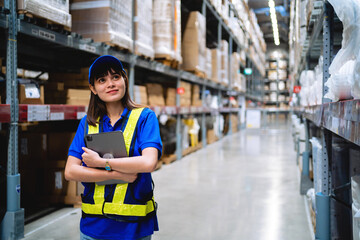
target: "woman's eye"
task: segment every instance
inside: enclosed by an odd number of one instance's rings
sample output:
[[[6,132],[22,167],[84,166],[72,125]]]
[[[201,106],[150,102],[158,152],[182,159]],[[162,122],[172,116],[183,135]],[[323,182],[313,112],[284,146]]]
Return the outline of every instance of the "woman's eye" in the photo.
[[[112,76],[114,77],[113,78],[116,80],[120,79],[120,75],[116,74]]]
[[[105,79],[103,78],[99,78],[96,80],[100,83],[106,82],[105,81]]]

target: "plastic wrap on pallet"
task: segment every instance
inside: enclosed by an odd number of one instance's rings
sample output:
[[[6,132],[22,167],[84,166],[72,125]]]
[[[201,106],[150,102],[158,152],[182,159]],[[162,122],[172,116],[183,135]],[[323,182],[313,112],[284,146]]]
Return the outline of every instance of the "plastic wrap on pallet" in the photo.
[[[18,0],[18,10],[23,10],[28,12],[36,16],[47,19],[64,26],[71,28],[72,24],[72,17],[69,13],[69,0],[57,1],[59,0]]]
[[[206,77],[207,79],[211,79],[212,77],[212,54],[211,49],[207,48],[206,49],[206,58],[205,71]]]
[[[316,104],[315,103],[314,96],[310,94],[311,92],[311,88],[315,81],[315,76],[314,71],[310,70],[305,70],[301,72],[300,78],[301,90],[299,96],[300,94],[300,104],[303,106],[307,106]]]
[[[360,209],[360,175],[356,175],[352,177],[351,178],[351,183],[352,197],[352,201],[354,205],[357,209]]]
[[[321,169],[322,153],[322,146],[319,139],[314,137],[313,136],[310,140],[310,141],[312,145],[313,168],[314,169],[313,174],[314,172],[314,185],[315,193],[322,192],[322,173]]]
[[[360,212],[359,208],[357,208],[353,203],[352,206],[352,213],[353,219],[352,223],[353,229],[353,240],[360,240]]]
[[[188,71],[205,72],[205,65],[206,43],[206,21],[204,16],[199,12],[194,11],[190,13],[184,32],[182,43],[183,69]]]
[[[88,1],[74,0],[71,6],[71,13],[73,17],[73,30],[78,33],[87,38],[91,38],[97,42],[107,42],[128,50],[132,50],[132,1],[125,0],[95,1]]]
[[[231,56],[231,73],[232,85],[231,87],[237,90],[239,90],[241,89],[241,85],[240,72],[239,63],[240,65],[240,57],[238,53],[237,52],[233,52]]]
[[[153,0],[153,36],[155,56],[157,58],[169,58],[177,61],[182,64],[181,45],[181,6],[180,0]]]
[[[229,84],[228,67],[229,45],[228,42],[225,40],[223,40],[222,39],[220,49],[221,47],[221,63],[220,76],[220,80],[222,84],[227,86]]]
[[[135,15],[135,53],[138,55],[143,55],[146,57],[154,58],[153,37],[153,14],[152,16],[153,8],[153,0],[136,0]]]
[[[326,84],[329,88],[329,92],[324,97],[329,98],[333,101],[336,101],[344,99],[350,99],[351,97],[360,98],[360,43],[360,18],[359,14],[360,10],[360,2],[357,0],[340,1],[342,0],[329,0],[329,2],[333,7],[337,15],[342,22],[343,26],[342,43],[342,47],[336,55],[329,68],[329,72],[331,75]]]

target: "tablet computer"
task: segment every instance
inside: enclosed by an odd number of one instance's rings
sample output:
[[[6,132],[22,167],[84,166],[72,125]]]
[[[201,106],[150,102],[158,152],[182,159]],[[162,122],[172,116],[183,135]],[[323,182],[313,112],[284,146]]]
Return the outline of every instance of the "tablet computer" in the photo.
[[[98,153],[100,157],[111,158],[115,158],[128,157],[127,153],[124,139],[122,131],[113,131],[111,132],[105,132],[93,134],[89,134],[85,136],[85,143],[86,147]],[[96,184],[101,185],[115,184],[122,183],[128,183],[122,180],[115,179],[111,180],[96,182]]]

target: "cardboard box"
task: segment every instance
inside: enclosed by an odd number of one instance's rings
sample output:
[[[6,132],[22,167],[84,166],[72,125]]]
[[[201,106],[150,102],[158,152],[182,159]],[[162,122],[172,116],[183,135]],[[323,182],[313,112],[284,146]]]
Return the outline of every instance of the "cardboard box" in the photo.
[[[214,129],[208,129],[207,132],[207,144],[210,144],[218,140],[218,138],[216,137]]]
[[[39,17],[47,19],[59,24],[65,26],[69,29],[71,29],[72,22],[72,18],[69,12],[69,0],[60,0],[62,1],[56,0],[17,0],[17,9],[25,11]]]
[[[220,83],[224,84],[223,85],[227,86],[229,85],[228,66],[229,68],[228,59],[229,50],[228,43],[226,40],[222,40],[221,43],[221,60],[220,79]]]
[[[220,83],[220,77],[221,57],[221,53],[219,49],[217,48],[213,49],[211,49],[212,57],[212,76],[211,80],[217,83]]]
[[[182,43],[183,69],[187,71],[192,71],[205,73],[205,68],[206,46],[206,21],[204,16],[199,12],[191,12],[188,19],[184,33]]]
[[[144,86],[134,85],[134,101],[139,104],[146,105],[148,105],[148,101],[147,90],[146,86]]]
[[[148,97],[148,102],[150,106],[165,106],[165,101],[164,97],[163,88],[161,84],[150,83],[146,84],[146,85]]]
[[[73,31],[79,33],[85,38],[91,38],[96,42],[104,42],[132,51],[133,40],[132,39],[132,1],[125,0],[111,1],[101,1],[100,7],[95,7],[98,1],[91,0],[87,1],[78,0],[74,0],[71,6],[71,13],[73,21]]]
[[[196,84],[193,84],[192,87],[192,101],[191,105],[194,106],[202,106],[202,102],[200,92],[200,86]]]
[[[90,90],[78,89],[67,89],[66,92],[66,104],[71,105],[86,105],[86,107],[89,103],[91,91]]]
[[[20,84],[18,85],[19,89],[19,104],[44,104],[44,87],[42,86],[38,87],[36,84],[32,83],[27,83],[25,84]]]
[[[167,88],[166,93],[166,106],[176,106],[176,89],[174,88]]]

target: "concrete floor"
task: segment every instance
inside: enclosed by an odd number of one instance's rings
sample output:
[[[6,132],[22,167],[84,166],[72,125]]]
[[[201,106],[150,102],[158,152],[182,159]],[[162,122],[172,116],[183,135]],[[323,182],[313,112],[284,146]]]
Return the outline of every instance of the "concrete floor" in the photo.
[[[178,239],[201,240],[217,240],[221,239],[234,240],[289,240],[302,240],[313,239],[305,209],[304,197],[299,194],[299,173],[295,159],[296,155],[293,146],[290,130],[287,125],[277,125],[277,129],[248,129],[224,138],[220,141],[210,145],[169,165],[165,165],[153,174],[155,185],[155,197],[159,205],[158,212],[160,231],[153,236],[153,240],[174,240]],[[67,208],[56,212],[25,226],[25,239],[31,240],[40,239],[44,240],[57,239],[79,239],[79,229],[80,209]]]

